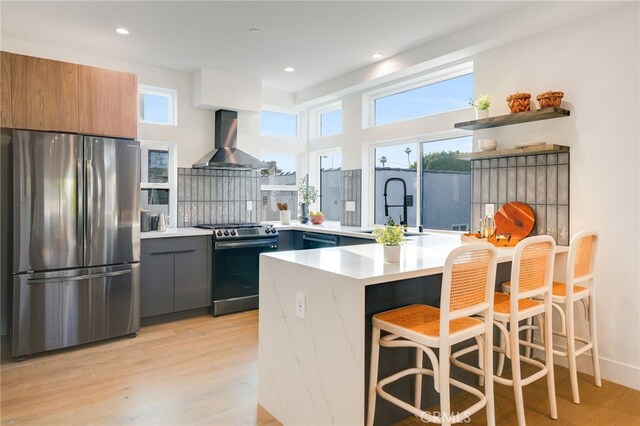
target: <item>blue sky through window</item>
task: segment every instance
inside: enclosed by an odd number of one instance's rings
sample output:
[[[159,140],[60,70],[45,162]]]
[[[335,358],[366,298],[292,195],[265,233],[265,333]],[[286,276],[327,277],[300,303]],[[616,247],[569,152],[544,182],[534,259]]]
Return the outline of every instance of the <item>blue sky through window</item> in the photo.
[[[167,124],[169,123],[169,97],[150,94],[143,94],[143,121]]]
[[[320,136],[326,136],[338,134],[342,132],[342,108],[333,110],[320,114],[321,127],[320,130]]]
[[[259,159],[264,162],[276,161],[277,167],[280,170],[284,173],[296,172],[296,156],[294,155],[282,154],[262,153]]]
[[[473,97],[473,73],[462,76],[388,96],[380,98],[375,100],[375,125],[381,125],[420,117],[463,108],[468,106],[469,99]]]
[[[294,114],[289,114],[263,110],[261,113],[261,134],[269,136],[280,136],[293,138],[297,138],[297,116]]]

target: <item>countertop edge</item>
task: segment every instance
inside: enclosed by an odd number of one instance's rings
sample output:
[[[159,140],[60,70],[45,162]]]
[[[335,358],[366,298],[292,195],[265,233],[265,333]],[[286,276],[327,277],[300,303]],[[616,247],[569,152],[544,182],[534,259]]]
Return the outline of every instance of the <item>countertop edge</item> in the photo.
[[[169,228],[165,231],[158,231],[140,232],[140,239],[143,240],[148,239],[165,238],[181,237],[200,236],[209,236],[213,235],[213,230],[196,228],[190,228]]]

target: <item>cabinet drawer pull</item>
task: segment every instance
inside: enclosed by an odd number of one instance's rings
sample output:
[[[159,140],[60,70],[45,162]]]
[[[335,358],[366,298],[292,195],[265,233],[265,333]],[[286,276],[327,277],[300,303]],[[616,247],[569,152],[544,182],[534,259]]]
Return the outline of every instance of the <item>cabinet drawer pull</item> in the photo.
[[[189,249],[191,250],[186,250],[176,251],[173,253],[189,253],[194,252],[197,250],[195,249]]]
[[[149,253],[152,255],[170,254],[174,253],[174,251],[164,251],[162,252],[155,252]]]

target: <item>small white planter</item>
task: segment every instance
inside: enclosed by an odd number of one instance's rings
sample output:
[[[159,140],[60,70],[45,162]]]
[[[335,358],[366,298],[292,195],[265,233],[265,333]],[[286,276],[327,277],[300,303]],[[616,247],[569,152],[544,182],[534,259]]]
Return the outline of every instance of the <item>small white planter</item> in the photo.
[[[291,220],[291,210],[282,210],[279,212],[280,216],[280,223],[283,225],[289,225]]]
[[[476,119],[481,119],[488,118],[489,116],[489,110],[487,109],[483,110],[476,110]]]
[[[384,255],[384,261],[390,263],[396,263],[400,262],[401,254],[402,250],[402,246],[398,245],[397,246],[393,246],[383,245]]]

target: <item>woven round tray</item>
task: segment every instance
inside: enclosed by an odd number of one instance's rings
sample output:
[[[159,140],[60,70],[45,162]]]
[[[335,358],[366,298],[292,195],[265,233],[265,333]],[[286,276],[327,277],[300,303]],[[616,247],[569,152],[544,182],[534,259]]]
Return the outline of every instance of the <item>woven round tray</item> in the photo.
[[[548,91],[537,95],[537,98],[540,108],[544,108],[553,107],[557,108],[560,107],[561,101],[564,95],[564,92],[558,92]]]
[[[530,93],[522,93],[518,92],[509,96],[507,99],[508,105],[510,109],[511,113],[517,113],[521,112],[530,111],[530,100],[531,96]]]

